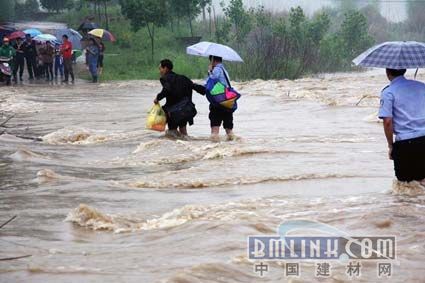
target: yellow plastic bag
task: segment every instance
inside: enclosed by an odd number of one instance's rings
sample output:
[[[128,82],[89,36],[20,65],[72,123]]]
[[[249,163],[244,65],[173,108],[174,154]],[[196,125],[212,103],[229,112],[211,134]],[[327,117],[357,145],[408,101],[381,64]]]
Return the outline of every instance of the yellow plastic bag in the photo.
[[[166,119],[166,114],[160,105],[161,104],[155,104],[148,113],[148,114],[146,122],[146,128],[151,130],[160,131],[164,131],[165,129],[166,123],[167,117]]]

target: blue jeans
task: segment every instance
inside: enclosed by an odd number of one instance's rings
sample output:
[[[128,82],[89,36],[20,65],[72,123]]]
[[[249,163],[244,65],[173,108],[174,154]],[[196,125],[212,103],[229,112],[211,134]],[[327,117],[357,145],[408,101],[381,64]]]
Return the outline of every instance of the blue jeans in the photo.
[[[55,56],[54,68],[55,70],[55,77],[57,77],[58,73],[58,69],[60,73],[60,76],[63,76],[64,74],[64,67],[62,61],[61,63],[61,58],[59,56]]]
[[[97,77],[97,60],[89,60],[88,62],[89,70],[93,78]]]

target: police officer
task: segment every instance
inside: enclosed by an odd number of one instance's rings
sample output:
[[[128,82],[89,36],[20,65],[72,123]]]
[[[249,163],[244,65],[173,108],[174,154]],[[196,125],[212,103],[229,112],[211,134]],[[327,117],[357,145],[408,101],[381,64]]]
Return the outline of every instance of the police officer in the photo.
[[[381,104],[379,112],[379,118],[384,120],[384,131],[388,143],[389,153],[389,158],[394,161],[394,168],[396,177],[400,181],[418,181],[425,186],[425,84],[414,80],[407,80],[404,76],[406,69],[398,70],[390,69],[386,69],[387,76],[391,83],[382,91],[381,98]]]

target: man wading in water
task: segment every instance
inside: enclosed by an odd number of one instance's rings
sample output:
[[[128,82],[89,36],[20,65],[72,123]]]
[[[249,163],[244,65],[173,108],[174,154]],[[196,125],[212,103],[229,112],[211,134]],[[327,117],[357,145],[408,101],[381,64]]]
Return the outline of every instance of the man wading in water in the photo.
[[[382,91],[381,98],[381,104],[379,112],[379,118],[384,120],[384,129],[389,149],[389,158],[394,161],[394,168],[397,179],[405,182],[418,181],[425,187],[425,84],[414,80],[407,80],[404,76],[406,69],[398,70],[390,69],[386,69],[387,78],[392,82]],[[396,135],[394,143],[393,138],[394,133]]]
[[[183,75],[179,75],[173,72],[173,63],[167,59],[160,61],[159,70],[161,76],[160,81],[163,88],[161,92],[155,97],[154,103],[156,104],[164,98],[166,98],[166,102],[163,108],[167,115],[167,120],[168,128],[167,135],[174,137],[180,137],[178,136],[186,137],[188,136],[187,129],[187,124],[193,125],[193,118],[196,113],[195,105],[192,102],[192,90],[194,89],[201,94],[205,94],[205,89],[203,86],[195,84],[189,79]],[[176,121],[171,114],[175,109],[177,104],[186,103],[183,101],[187,101],[188,107],[193,107],[195,114],[184,117],[180,117],[179,121]]]

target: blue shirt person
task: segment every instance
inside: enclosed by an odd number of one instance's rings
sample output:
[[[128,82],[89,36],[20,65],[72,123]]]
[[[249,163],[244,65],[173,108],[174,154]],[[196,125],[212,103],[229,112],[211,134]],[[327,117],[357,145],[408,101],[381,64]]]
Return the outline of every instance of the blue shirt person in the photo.
[[[229,86],[227,80],[226,81],[225,71],[229,82],[230,80],[230,78],[222,63],[217,63],[208,73],[208,78],[212,79],[217,80],[221,83],[227,87]]]
[[[233,113],[222,109],[210,104],[209,108],[210,112],[209,115],[211,131],[211,140],[216,141],[220,141],[219,134],[219,130],[222,123],[226,132],[227,140],[234,140],[235,136],[233,133],[233,126],[234,128],[233,119]],[[229,87],[228,80],[230,81],[230,78],[222,63],[222,58],[217,56],[209,56],[210,64],[208,70],[208,79],[212,79],[217,80],[221,83],[227,87]]]
[[[382,91],[379,112],[379,118],[384,119],[384,129],[388,144],[389,150],[389,158],[394,160],[394,165],[397,178],[402,181],[423,180],[425,185],[425,84],[421,82],[413,80],[409,80],[404,77],[406,70],[397,70],[387,69],[387,76],[391,83]],[[395,144],[393,140],[395,134]]]
[[[88,47],[86,48],[87,56],[87,61],[90,73],[91,73],[93,80],[93,82],[97,82],[98,75],[97,68],[98,61],[99,55],[99,48],[97,44],[93,38],[91,38]]]

